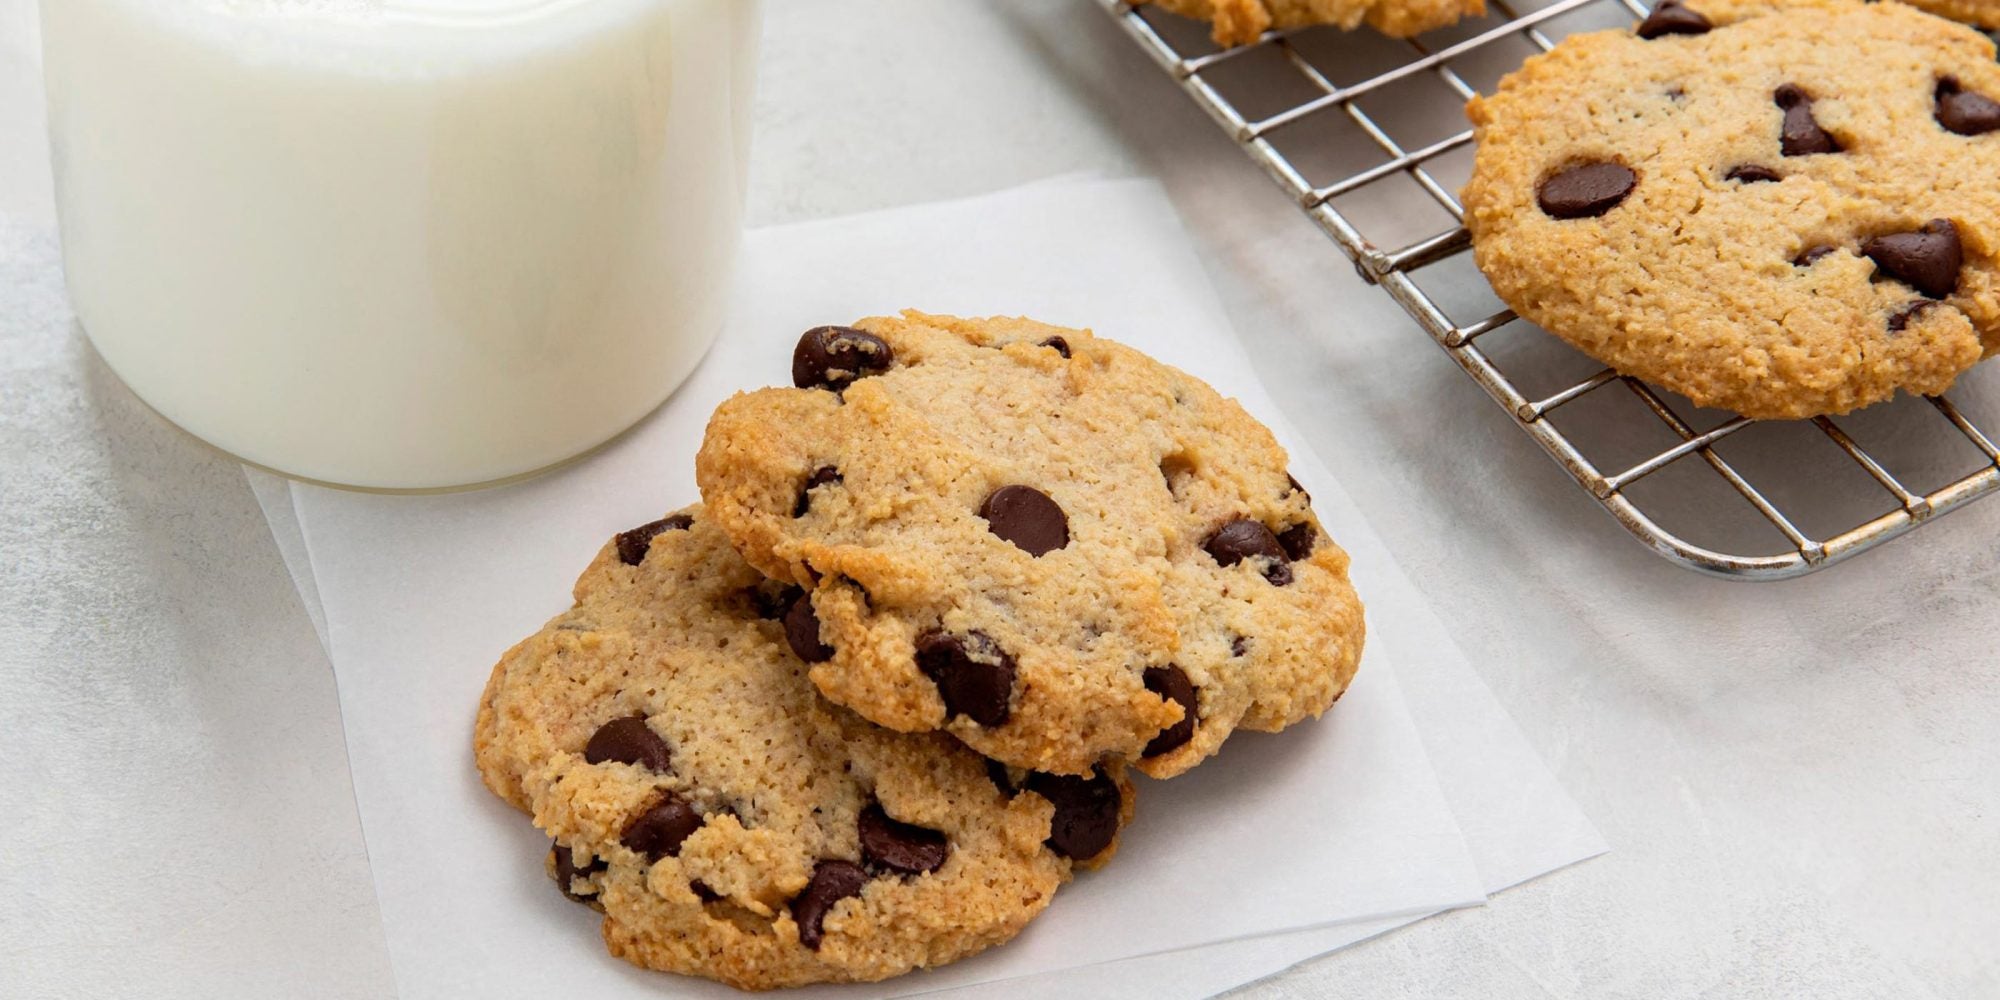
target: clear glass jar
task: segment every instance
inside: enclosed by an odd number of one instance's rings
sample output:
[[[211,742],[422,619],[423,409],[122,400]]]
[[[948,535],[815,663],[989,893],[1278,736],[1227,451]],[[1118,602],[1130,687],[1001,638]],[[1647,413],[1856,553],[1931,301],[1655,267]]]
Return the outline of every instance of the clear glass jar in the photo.
[[[719,328],[740,235],[760,15],[755,0],[42,0],[43,44],[65,269],[74,309],[101,356],[142,399],[189,432],[244,460],[301,478],[366,488],[426,489],[500,481],[559,463],[607,441],[657,407],[693,368]]]

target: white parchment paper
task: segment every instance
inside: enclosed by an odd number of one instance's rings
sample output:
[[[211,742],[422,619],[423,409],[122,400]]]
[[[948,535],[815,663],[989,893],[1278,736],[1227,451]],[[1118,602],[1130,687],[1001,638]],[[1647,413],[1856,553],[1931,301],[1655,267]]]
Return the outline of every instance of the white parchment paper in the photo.
[[[309,612],[319,604],[340,687],[358,798],[399,985],[405,996],[522,995],[558,989],[593,995],[700,995],[706,984],[634,973],[602,954],[588,914],[549,892],[539,867],[543,838],[479,787],[466,748],[475,696],[499,650],[566,605],[567,585],[604,536],[694,499],[690,462],[709,409],[732,390],[784,380],[791,342],[803,327],[908,306],[972,314],[1013,311],[1099,330],[1197,373],[1275,425],[1331,533],[1352,551],[1374,631],[1360,680],[1329,718],[1278,738],[1246,735],[1195,774],[1146,786],[1118,864],[1077,881],[1019,942],[954,968],[895,981],[893,991],[936,990],[1289,930],[1260,940],[1130,962],[1101,985],[1141,995],[1197,995],[1226,987],[1595,852],[1601,845],[1467,669],[1327,471],[1300,450],[1243,359],[1165,200],[1149,183],[1050,184],[985,198],[766,230],[751,234],[731,326],[691,382],[637,432],[579,466],[518,487],[443,497],[379,497],[294,486],[287,498],[254,476],[269,513],[288,498],[301,533],[289,539],[288,511],[271,515],[282,548],[309,551],[307,572],[294,565]],[[1429,727],[1428,740],[1451,754],[1449,805],[1401,699],[1392,649],[1423,665],[1408,674],[1427,697],[1467,707],[1453,725]],[[1469,852],[1452,807],[1479,833]]]

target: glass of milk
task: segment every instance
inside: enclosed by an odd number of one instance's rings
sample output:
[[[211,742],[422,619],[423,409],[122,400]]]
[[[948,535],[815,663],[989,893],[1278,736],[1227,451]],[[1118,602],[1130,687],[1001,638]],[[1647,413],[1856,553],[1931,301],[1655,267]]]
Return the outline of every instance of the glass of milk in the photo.
[[[299,478],[373,489],[429,489],[495,482],[549,467],[603,444],[657,407],[697,363],[719,327],[740,234],[759,17],[756,0],[42,0],[46,80],[66,275],[75,311],[98,352],[138,395],[171,421],[237,457]]]

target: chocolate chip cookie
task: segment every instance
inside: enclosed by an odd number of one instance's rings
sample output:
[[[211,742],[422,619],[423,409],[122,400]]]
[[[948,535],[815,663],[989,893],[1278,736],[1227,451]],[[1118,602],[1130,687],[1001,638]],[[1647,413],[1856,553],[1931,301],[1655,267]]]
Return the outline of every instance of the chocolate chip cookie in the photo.
[[[1348,31],[1365,24],[1391,37],[1404,38],[1455,23],[1463,18],[1481,16],[1485,10],[1484,0],[1141,0],[1177,14],[1210,22],[1215,43],[1225,47],[1250,44],[1268,31],[1326,24]]]
[[[1132,814],[1130,785],[1115,768],[1083,776],[1022,773],[987,762],[942,734],[897,734],[818,699],[786,640],[784,613],[791,596],[741,561],[709,518],[695,508],[621,534],[605,546],[575,586],[575,606],[503,656],[485,690],[476,726],[475,758],[487,785],[555,838],[545,866],[562,892],[603,912],[602,934],[611,952],[641,966],[707,977],[751,990],[828,981],[867,981],[953,961],[1009,939],[1045,906],[1076,864],[1092,866],[1110,857],[1118,829]]]
[[[2000,73],[1991,41],[1971,30],[1893,3],[1824,0],[1766,3],[1692,0],[1661,4],[1635,29],[1573,36],[1502,80],[1495,95],[1468,104],[1478,143],[1475,168],[1462,197],[1478,265],[1513,310],[1617,370],[1658,383],[1703,404],[1761,418],[1797,418],[1847,411],[1887,399],[1898,390],[1936,395],[2000,343]]]
[[[1937,15],[1988,29],[2000,29],[2000,0],[1910,0],[1910,5]]]
[[[1269,430],[1197,379],[1088,332],[1017,319],[969,320],[912,313],[805,332],[792,356],[794,387],[740,394],[717,409],[696,462],[708,512],[755,567],[800,587],[803,596],[786,611],[787,634],[824,696],[894,730],[950,732],[984,755],[1032,771],[1079,774],[1106,758],[1128,758],[1157,778],[1184,772],[1215,751],[1236,727],[1274,731],[1324,711],[1352,679],[1363,642],[1362,610],[1347,580],[1347,555],[1324,534]]]

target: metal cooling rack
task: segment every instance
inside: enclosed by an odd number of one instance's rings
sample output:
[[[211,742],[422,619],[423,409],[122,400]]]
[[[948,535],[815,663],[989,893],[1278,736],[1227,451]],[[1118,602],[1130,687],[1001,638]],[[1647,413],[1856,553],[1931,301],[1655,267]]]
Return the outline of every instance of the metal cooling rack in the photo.
[[[1299,205],[1352,260],[1364,279],[1386,291],[1513,420],[1634,536],[1668,560],[1698,571],[1736,579],[1769,580],[1804,575],[1882,544],[2000,488],[2000,449],[1951,399],[1902,397],[1841,420],[1895,411],[1902,428],[1872,452],[1835,419],[1766,423],[1700,409],[1665,390],[1603,368],[1581,379],[1563,376],[1544,360],[1513,367],[1499,359],[1537,352],[1488,347],[1508,338],[1555,339],[1488,301],[1471,321],[1454,320],[1423,284],[1432,270],[1468,272],[1470,242],[1454,190],[1436,176],[1454,160],[1469,170],[1470,130],[1402,139],[1389,94],[1427,78],[1448,88],[1459,104],[1475,94],[1467,64],[1519,64],[1507,51],[1546,51],[1567,32],[1629,24],[1648,10],[1635,0],[1561,0],[1519,14],[1506,0],[1488,0],[1489,16],[1409,41],[1324,28],[1269,33],[1254,44],[1219,51],[1207,40],[1205,27],[1127,0],[1097,0],[1110,15]],[[1381,242],[1372,238],[1381,214],[1365,212],[1370,187],[1390,181],[1416,185],[1445,212],[1437,229]],[[1369,154],[1365,166],[1339,155],[1330,173],[1290,147],[1287,140],[1329,127],[1355,136],[1343,145]],[[1607,457],[1589,444],[1607,419],[1665,428],[1657,446]],[[1786,469],[1775,478],[1757,467],[1774,449],[1751,449],[1742,457],[1726,454],[1753,427],[1788,429],[1813,439],[1778,444]],[[1865,474],[1854,498],[1829,511],[1801,512],[1843,478],[1852,485]],[[1309,43],[1338,37],[1352,59],[1315,57]],[[1736,554],[1746,535],[1760,536],[1778,551],[1759,555]],[[1711,532],[1721,510],[1756,526]],[[1595,401],[1617,394],[1628,412],[1610,419]],[[1891,472],[1912,452],[1924,455],[1918,474]],[[1939,451],[1962,451],[1960,466],[1939,471]],[[1255,95],[1225,78],[1262,76]],[[1360,80],[1339,79],[1358,63],[1366,70]],[[1371,95],[1383,99],[1373,116],[1362,105]],[[1259,73],[1236,72],[1257,62]],[[1549,385],[1529,392],[1523,382]]]

